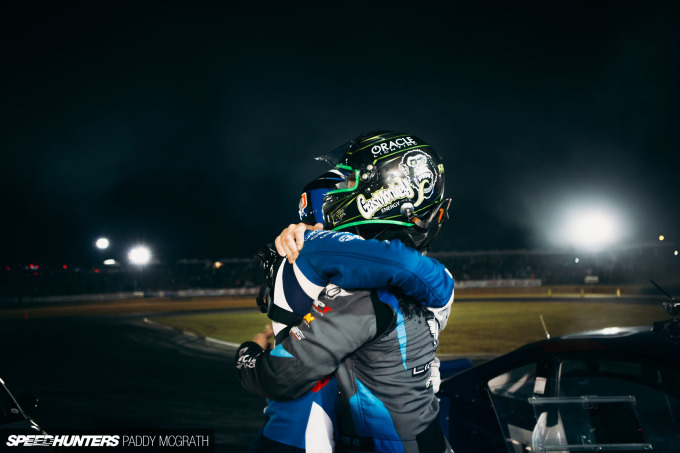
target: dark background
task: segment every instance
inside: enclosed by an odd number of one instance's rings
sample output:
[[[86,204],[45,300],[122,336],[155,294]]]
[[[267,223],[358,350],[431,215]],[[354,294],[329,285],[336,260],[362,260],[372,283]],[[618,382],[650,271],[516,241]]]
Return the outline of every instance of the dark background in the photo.
[[[36,261],[59,264],[91,258],[95,238],[105,234],[120,253],[136,243],[146,243],[158,259],[246,257],[296,219],[301,186],[327,168],[313,159],[363,132],[378,129],[401,130],[425,139],[445,157],[448,196],[453,197],[452,218],[435,245],[436,250],[536,249],[560,246],[553,236],[569,207],[593,205],[613,210],[622,222],[618,244],[654,241],[662,233],[672,242],[678,237],[678,112],[680,69],[680,7],[672,1],[526,2],[112,2],[4,2],[1,7],[1,189],[0,260],[5,264]]]

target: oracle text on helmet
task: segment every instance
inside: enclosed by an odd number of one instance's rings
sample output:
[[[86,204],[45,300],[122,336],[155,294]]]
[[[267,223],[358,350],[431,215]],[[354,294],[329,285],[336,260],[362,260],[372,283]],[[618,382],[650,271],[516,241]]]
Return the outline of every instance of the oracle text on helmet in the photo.
[[[384,142],[378,145],[373,146],[371,150],[372,154],[375,156],[382,154],[387,154],[395,150],[398,150],[410,146],[414,146],[418,144],[410,137],[404,137],[402,138],[398,138],[387,143]]]

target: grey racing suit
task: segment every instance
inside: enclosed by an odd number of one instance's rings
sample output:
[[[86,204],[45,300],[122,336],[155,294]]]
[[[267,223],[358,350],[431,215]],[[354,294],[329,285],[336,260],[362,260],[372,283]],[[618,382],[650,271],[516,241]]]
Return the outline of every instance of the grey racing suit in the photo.
[[[326,287],[314,301],[312,310],[274,349],[265,352],[254,342],[244,343],[238,350],[236,358],[241,383],[248,391],[277,400],[287,400],[299,397],[311,389],[322,378],[335,372],[339,393],[338,446],[340,451],[407,452],[447,452],[447,445],[438,423],[438,402],[430,385],[430,368],[434,360],[437,344],[438,326],[432,312],[402,296],[397,296],[394,290],[346,290],[331,284]]]

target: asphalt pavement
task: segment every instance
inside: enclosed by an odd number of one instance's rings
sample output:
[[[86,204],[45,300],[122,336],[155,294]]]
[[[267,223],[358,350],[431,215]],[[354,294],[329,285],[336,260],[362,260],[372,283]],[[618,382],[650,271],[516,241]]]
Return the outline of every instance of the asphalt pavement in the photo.
[[[29,412],[46,431],[64,429],[172,429],[205,428],[215,430],[216,452],[246,452],[248,444],[263,423],[262,412],[266,401],[242,390],[233,367],[234,348],[183,334],[177,330],[143,322],[143,315],[125,316],[52,318],[0,321],[0,376],[16,397],[24,392],[36,395],[40,399],[39,409]]]
[[[216,451],[233,453],[246,452],[249,443],[263,423],[264,399],[245,392],[238,382],[233,365],[235,348],[185,334],[169,327],[144,322],[145,312],[128,315],[97,315],[16,319],[0,319],[0,376],[14,394],[28,393],[36,395],[40,401],[39,410],[29,412],[47,432],[65,429],[115,430],[146,429],[181,429],[198,428],[215,430]],[[487,355],[474,358],[475,363],[487,360]]]

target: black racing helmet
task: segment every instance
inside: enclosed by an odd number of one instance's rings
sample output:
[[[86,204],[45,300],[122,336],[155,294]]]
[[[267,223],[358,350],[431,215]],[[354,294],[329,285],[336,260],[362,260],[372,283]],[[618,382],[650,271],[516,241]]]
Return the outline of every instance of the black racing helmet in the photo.
[[[444,199],[444,168],[441,157],[431,146],[416,136],[395,131],[376,131],[361,135],[330,153],[319,158],[335,166],[335,170],[343,175],[343,180],[324,196],[323,211],[325,228],[337,231],[350,231],[367,238],[386,239],[400,239],[408,245],[420,250],[426,249],[448,217],[448,210],[451,199]]]

